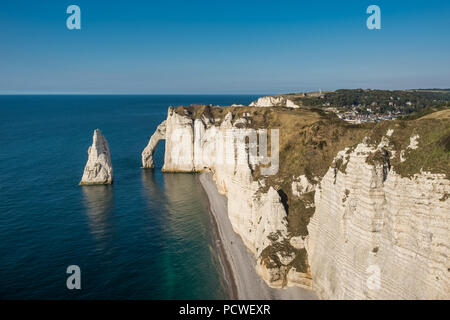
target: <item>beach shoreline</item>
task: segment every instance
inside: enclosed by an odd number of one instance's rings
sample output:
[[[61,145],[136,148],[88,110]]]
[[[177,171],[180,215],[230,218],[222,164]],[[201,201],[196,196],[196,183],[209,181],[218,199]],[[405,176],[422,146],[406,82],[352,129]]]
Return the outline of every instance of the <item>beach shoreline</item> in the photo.
[[[228,217],[227,204],[227,198],[218,192],[217,187],[211,173],[202,173],[198,175],[198,179],[208,199],[209,211],[212,217],[212,226],[220,258],[227,283],[230,285],[230,299],[248,300],[252,299],[259,300],[281,299],[288,300],[306,300],[317,299],[316,295],[313,291],[298,287],[291,287],[280,289],[276,289],[269,287],[266,283],[257,273],[255,268],[256,264],[256,259],[253,254],[245,245],[239,234],[235,233]]]
[[[237,291],[236,282],[232,268],[230,264],[224,247],[219,232],[219,227],[217,223],[216,218],[212,211],[213,210],[211,205],[210,196],[205,188],[205,186],[200,178],[201,173],[200,175],[197,175],[197,180],[201,187],[204,193],[207,202],[208,210],[211,219],[212,233],[215,245],[217,249],[220,265],[221,265],[225,280],[228,285],[229,297],[232,300],[238,299],[238,295]]]

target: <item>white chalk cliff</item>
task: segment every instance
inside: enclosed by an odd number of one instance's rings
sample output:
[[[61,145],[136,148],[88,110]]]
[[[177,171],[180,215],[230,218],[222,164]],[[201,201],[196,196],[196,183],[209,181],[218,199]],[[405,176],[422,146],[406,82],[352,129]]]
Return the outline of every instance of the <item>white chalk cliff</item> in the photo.
[[[219,192],[226,195],[228,200],[228,214],[234,230],[240,235],[249,249],[258,257],[266,247],[274,241],[282,241],[287,235],[287,216],[277,191],[271,188],[265,193],[258,192],[262,184],[252,179],[251,171],[252,165],[248,163],[249,154],[245,147],[244,137],[252,134],[243,129],[236,128],[236,124],[242,124],[242,119],[233,120],[232,114],[228,113],[221,122],[203,116],[199,119],[193,119],[188,116],[178,114],[173,108],[169,108],[168,116],[165,122],[165,154],[163,172],[196,172],[209,171],[213,172]],[[156,145],[153,141],[161,138],[160,131],[157,128],[156,138],[151,138],[149,144],[143,152],[143,167],[148,167],[147,155],[152,154]],[[269,284],[274,287],[282,287],[285,283],[285,278],[267,274]],[[268,273],[263,266],[258,269],[261,274]]]
[[[92,185],[113,184],[113,171],[109,146],[107,141],[99,129],[95,129],[93,136],[93,141],[92,146],[89,147],[88,152],[88,159],[84,169],[84,172],[81,180],[80,185]]]
[[[210,118],[204,115],[199,118],[177,113],[175,109],[169,108],[167,119],[159,126],[142,155],[143,167],[152,167],[153,161],[151,156],[159,140],[165,139],[165,155],[163,172],[212,172],[219,191],[228,197],[228,215],[234,229],[258,259],[256,270],[270,286],[278,288],[295,285],[315,290],[321,298],[344,299],[450,299],[449,261],[450,181],[444,176],[423,172],[411,178],[401,177],[390,166],[388,157],[383,163],[370,164],[366,161],[371,153],[386,146],[390,131],[377,148],[368,146],[365,142],[359,144],[352,150],[344,149],[335,157],[346,163],[346,174],[331,166],[324,177],[316,177],[313,185],[304,175],[292,179],[292,194],[297,197],[315,190],[314,202],[309,206],[316,209],[308,225],[309,235],[293,237],[288,231],[287,213],[278,193],[272,186],[265,186],[265,179],[253,180],[252,172],[255,168],[251,153],[251,140],[243,155],[236,132],[250,136],[242,127],[243,119],[234,119],[230,112],[222,120]],[[304,270],[297,270],[292,263],[300,254],[308,258]],[[293,250],[275,250],[288,242]]]
[[[376,152],[375,148],[361,142],[346,158],[342,152],[337,156],[347,161],[346,173],[330,168],[316,189],[315,198],[316,210],[308,226],[309,236],[307,247],[314,288],[321,297],[335,299],[450,299],[449,254],[450,199],[443,201],[445,195],[450,193],[450,181],[442,175],[423,172],[411,178],[403,178],[390,168],[388,157],[383,163],[369,164],[366,161],[371,152]]]
[[[290,108],[297,108],[301,107],[299,106],[289,99],[286,98],[282,96],[264,96],[266,97],[261,97],[259,98],[255,101],[251,102],[249,106],[258,107],[271,107],[282,106]]]

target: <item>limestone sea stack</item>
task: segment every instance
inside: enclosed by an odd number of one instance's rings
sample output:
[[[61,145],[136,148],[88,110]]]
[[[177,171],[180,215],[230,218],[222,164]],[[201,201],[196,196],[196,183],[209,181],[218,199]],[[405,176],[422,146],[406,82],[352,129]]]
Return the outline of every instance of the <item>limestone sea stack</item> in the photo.
[[[109,146],[107,141],[101,132],[99,128],[94,131],[92,146],[88,148],[88,155],[89,155],[80,184],[81,185],[104,185],[113,183],[113,170],[112,166]]]

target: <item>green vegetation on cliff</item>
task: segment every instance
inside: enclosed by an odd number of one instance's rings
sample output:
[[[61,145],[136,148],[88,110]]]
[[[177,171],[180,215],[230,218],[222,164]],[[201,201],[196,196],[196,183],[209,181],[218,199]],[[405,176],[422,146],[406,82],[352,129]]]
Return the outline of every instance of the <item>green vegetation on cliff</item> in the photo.
[[[346,173],[346,160],[333,161],[339,151],[349,148],[345,157],[360,143],[364,141],[370,145],[376,147],[389,130],[393,130],[387,146],[369,156],[367,163],[372,164],[383,163],[388,159],[390,168],[404,177],[410,177],[422,171],[444,174],[450,178],[450,110],[447,105],[428,108],[419,115],[407,119],[374,123],[352,124],[339,119],[334,113],[326,113],[318,108],[305,108],[293,109],[281,107],[224,107],[202,106],[178,107],[175,112],[198,119],[204,116],[210,119],[222,121],[227,113],[231,112],[233,116],[233,123],[239,118],[247,119],[246,127],[270,129],[279,129],[279,141],[280,149],[278,174],[270,176],[262,176],[258,167],[253,172],[253,180],[265,180],[265,187],[259,191],[266,192],[270,186],[274,187],[278,192],[286,210],[290,236],[308,236],[307,224],[314,213],[314,190],[297,196],[292,193],[292,182],[304,174],[311,183],[318,183],[330,168]],[[293,248],[289,241],[275,241],[262,251],[261,257],[267,267],[279,267],[281,262],[277,254],[288,255],[294,254],[296,258],[286,267],[285,272],[294,267],[299,271],[306,272],[308,269],[306,251]],[[417,148],[410,148],[412,137],[416,137]]]
[[[397,112],[406,115],[416,112],[420,112],[427,108],[436,107],[450,103],[450,89],[437,89],[399,90],[392,90],[348,89],[341,89],[335,91],[319,94],[315,93],[311,95],[306,94],[295,94],[283,95],[291,100],[298,105],[321,108],[326,107],[333,107],[342,110],[347,110],[352,109],[362,113],[368,113],[368,108],[374,112],[382,113],[393,112]]]

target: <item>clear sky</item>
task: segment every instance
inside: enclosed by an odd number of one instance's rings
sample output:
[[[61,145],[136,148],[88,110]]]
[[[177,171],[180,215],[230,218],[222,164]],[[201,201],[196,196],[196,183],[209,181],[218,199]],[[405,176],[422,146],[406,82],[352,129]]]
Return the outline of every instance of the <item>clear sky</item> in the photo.
[[[45,1],[1,0],[0,5],[0,93],[235,93],[257,93],[266,94],[310,90],[348,88],[413,88],[450,87],[450,1],[360,1],[267,1],[199,0],[183,1],[63,0]],[[81,9],[81,30],[68,30],[66,26],[66,7],[76,3]],[[366,9],[371,3],[381,7],[381,30],[369,30],[366,26]]]

